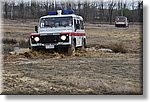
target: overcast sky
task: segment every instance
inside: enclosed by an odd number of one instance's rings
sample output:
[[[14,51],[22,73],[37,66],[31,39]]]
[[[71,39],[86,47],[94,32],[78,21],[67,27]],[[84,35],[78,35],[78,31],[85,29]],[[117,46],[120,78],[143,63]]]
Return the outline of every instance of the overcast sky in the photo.
[[[129,4],[127,8],[132,9],[132,5],[131,7],[130,3],[131,5],[134,1],[134,6],[136,7],[138,3],[136,2],[140,1],[144,1],[142,0],[0,0],[2,1],[13,2],[11,1],[15,2],[16,5],[21,2],[26,2],[35,1],[42,2],[46,1],[50,1],[63,2],[63,1],[66,2],[77,2],[81,1],[79,2],[90,1],[88,2],[96,1],[100,2],[101,1],[107,2],[112,1],[122,1],[123,3],[126,2],[124,3]],[[106,7],[107,7],[107,6],[106,5]]]
[[[10,2],[13,1],[18,2],[25,1],[23,2],[34,1],[40,1],[38,2],[43,1],[65,1],[66,2],[71,1],[75,2],[80,1],[80,2],[89,1],[120,1],[127,2],[131,2],[136,1],[134,2],[139,1],[144,1],[142,0],[0,0],[2,1],[6,1]]]

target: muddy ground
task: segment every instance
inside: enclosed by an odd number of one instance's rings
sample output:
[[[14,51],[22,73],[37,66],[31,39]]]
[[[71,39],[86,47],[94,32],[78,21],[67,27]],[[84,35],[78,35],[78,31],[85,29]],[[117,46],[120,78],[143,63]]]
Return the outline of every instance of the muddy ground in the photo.
[[[29,34],[34,31],[34,26],[37,25],[37,22],[32,20],[32,22],[29,20],[25,21],[17,20],[4,20],[3,28],[4,32],[4,39],[9,39],[4,43],[3,52],[3,94],[100,94],[143,94],[143,90],[142,77],[143,79],[142,70],[142,40],[142,25],[130,25],[129,28],[117,28],[113,25],[101,24],[86,24],[87,44],[87,48],[81,51],[79,50],[75,52],[73,56],[66,56],[62,54],[58,54],[57,52],[48,52],[42,51],[38,52],[34,51],[31,51],[18,42],[24,42],[25,44],[29,37]],[[7,43],[11,39],[17,42],[11,43]],[[21,49],[21,53],[17,52]]]

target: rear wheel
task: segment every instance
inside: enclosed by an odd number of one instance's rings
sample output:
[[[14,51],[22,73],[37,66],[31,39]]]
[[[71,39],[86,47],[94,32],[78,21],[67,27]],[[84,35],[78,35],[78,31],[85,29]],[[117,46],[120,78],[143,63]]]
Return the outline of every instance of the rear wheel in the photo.
[[[81,48],[83,51],[86,47],[86,40],[84,38],[82,41],[82,48]]]
[[[117,23],[116,25],[115,23],[115,27],[118,27]]]
[[[76,50],[76,39],[73,39],[73,41],[71,45],[67,48],[67,52],[66,50],[68,56],[70,56],[74,54]]]

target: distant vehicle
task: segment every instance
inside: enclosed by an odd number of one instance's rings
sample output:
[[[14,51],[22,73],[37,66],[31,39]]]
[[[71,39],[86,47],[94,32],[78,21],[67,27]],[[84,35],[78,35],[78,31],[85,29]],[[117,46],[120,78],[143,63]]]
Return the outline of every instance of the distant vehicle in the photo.
[[[117,16],[115,22],[115,26],[118,27],[128,27],[129,25],[127,17],[123,16]]]
[[[31,33],[29,43],[29,48],[33,50],[44,49],[57,49],[60,51],[67,52],[69,56],[70,55],[74,52],[76,51],[74,50],[78,47],[84,48],[86,45],[86,36],[84,28],[83,19],[81,16],[75,15],[73,11],[71,10],[57,10],[57,12],[48,12],[48,15],[46,16],[41,17],[39,21],[39,25],[34,27],[36,28],[35,29],[36,33]]]

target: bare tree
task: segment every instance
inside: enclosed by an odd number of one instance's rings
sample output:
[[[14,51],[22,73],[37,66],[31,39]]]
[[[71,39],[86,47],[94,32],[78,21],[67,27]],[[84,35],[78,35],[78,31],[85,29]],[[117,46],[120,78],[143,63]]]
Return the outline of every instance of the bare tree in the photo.
[[[134,24],[135,20],[135,11],[134,13],[135,9],[135,2],[136,1],[132,0],[131,4],[132,10],[132,21]]]
[[[89,13],[90,7],[90,3],[86,1],[83,3],[83,13],[84,11],[83,15],[86,22],[87,21],[89,17],[90,11]]]
[[[119,16],[123,16],[124,15],[123,11],[123,7],[124,5],[122,1],[120,0],[119,0],[117,4],[117,11],[118,9],[117,15]]]
[[[14,19],[14,9],[15,3],[16,2],[12,1],[11,6],[11,19]]]
[[[33,18],[36,18],[36,12],[37,14],[36,6],[37,8],[36,2],[31,0],[31,14]]]
[[[77,9],[78,14],[81,14],[81,7],[82,5],[80,1],[78,0],[77,5],[77,7],[78,11]]]
[[[4,3],[4,10],[5,14],[4,17],[7,18],[8,18],[8,2],[6,0]]]
[[[24,0],[22,0],[20,4],[20,8],[19,6],[20,10],[20,16],[23,20],[25,17],[24,18],[25,13],[24,15],[25,11],[25,5],[23,1]]]
[[[143,1],[139,1],[138,4],[138,21],[142,22],[143,20]]]
[[[104,0],[96,1],[83,1],[79,0],[76,2],[70,1],[72,0],[66,1],[62,0],[47,0],[38,2],[37,0],[32,0],[28,2],[23,1],[25,0],[19,0],[22,1],[17,3],[12,0],[11,0],[9,1],[4,1],[3,6],[4,17],[7,18],[13,19],[16,18],[20,18],[24,19],[28,18],[35,19],[40,17],[41,16],[46,15],[48,11],[56,11],[57,9],[68,10],[74,10],[76,14],[81,15],[84,19],[84,20],[89,22],[89,21],[93,23],[94,22],[108,22],[111,24],[112,24],[112,20],[116,17],[114,16],[126,16],[130,19],[129,20],[134,22],[141,21],[142,23],[142,16],[141,16],[143,12],[143,1],[136,2],[133,0],[130,2],[122,2],[121,0],[117,2],[118,1],[113,0],[109,0],[105,1]]]
[[[96,18],[100,21],[104,21],[104,1],[102,0],[99,2],[97,2],[97,14]]]
[[[109,23],[112,24],[112,19],[114,7],[116,6],[116,2],[114,2],[113,0],[108,3],[109,16]]]

